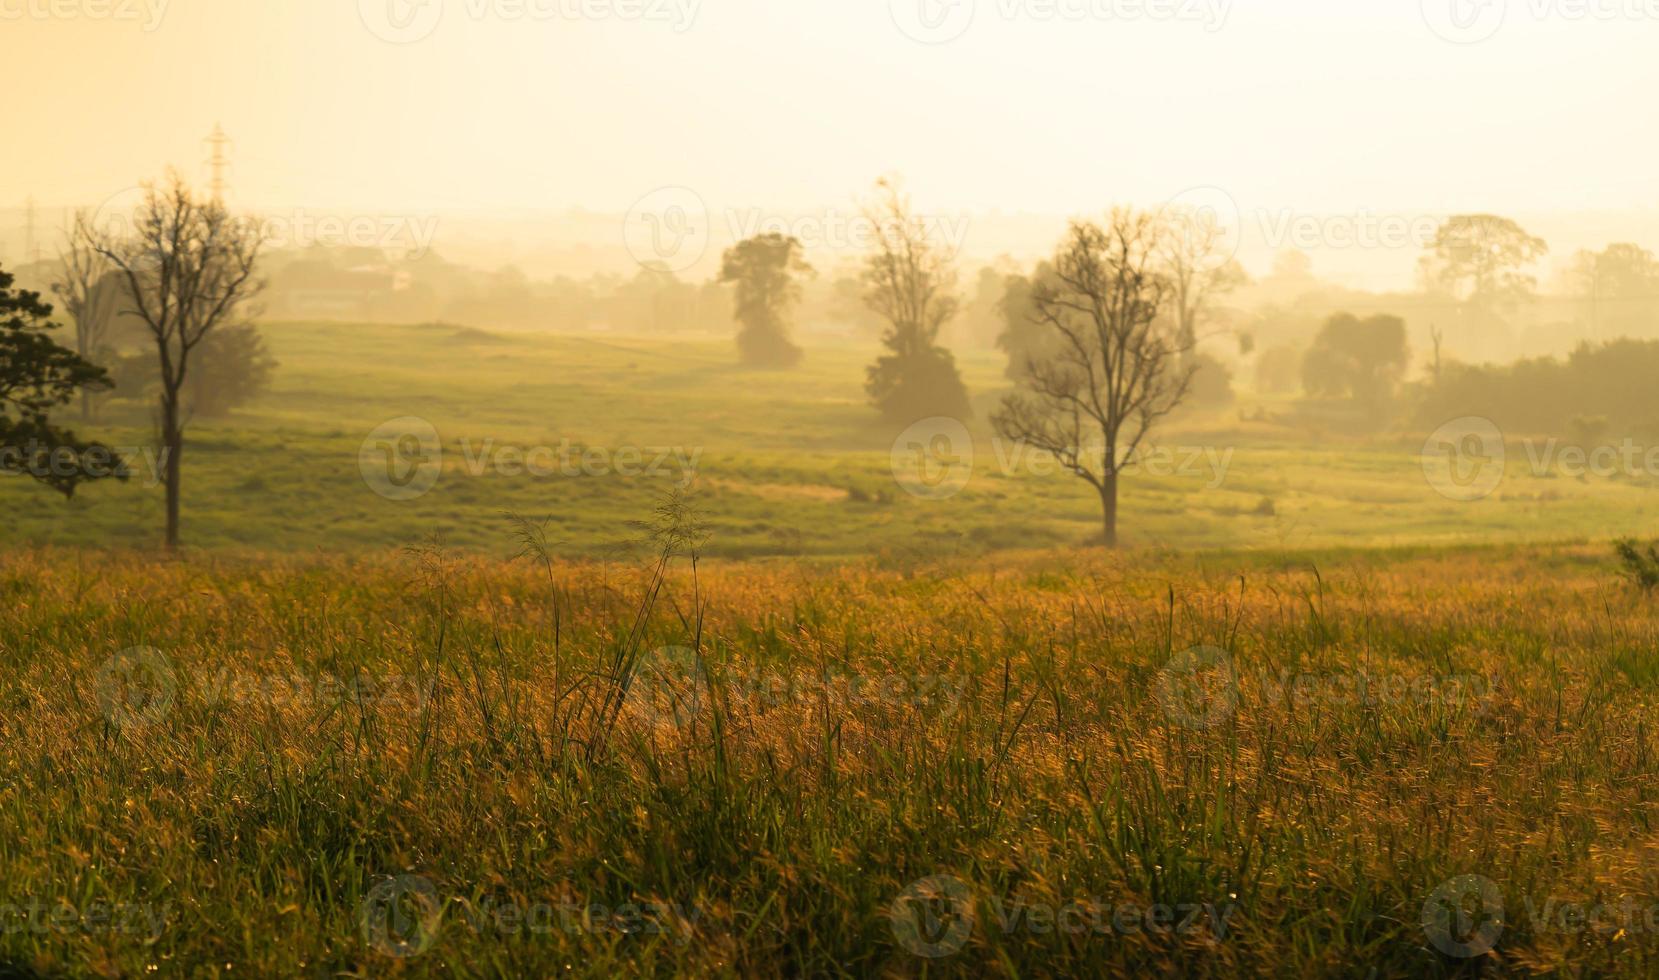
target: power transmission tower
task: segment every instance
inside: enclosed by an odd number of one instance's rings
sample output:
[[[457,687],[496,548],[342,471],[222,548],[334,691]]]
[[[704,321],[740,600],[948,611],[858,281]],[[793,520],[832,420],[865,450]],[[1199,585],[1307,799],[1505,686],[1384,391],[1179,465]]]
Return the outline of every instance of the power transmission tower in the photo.
[[[210,181],[209,190],[214,203],[222,205],[224,201],[224,194],[227,187],[226,172],[229,166],[227,150],[231,142],[220,125],[216,124],[213,132],[205,141],[210,149]]]

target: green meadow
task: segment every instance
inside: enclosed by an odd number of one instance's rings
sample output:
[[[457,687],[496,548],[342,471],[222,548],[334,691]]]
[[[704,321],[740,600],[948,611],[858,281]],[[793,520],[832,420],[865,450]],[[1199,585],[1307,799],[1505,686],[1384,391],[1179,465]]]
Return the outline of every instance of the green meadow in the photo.
[[[707,551],[712,557],[848,557],[875,553],[900,562],[1028,547],[1084,547],[1097,534],[1098,502],[1087,485],[1020,447],[995,440],[987,421],[1006,386],[998,353],[969,353],[958,357],[974,400],[971,457],[955,453],[953,466],[968,465],[966,484],[952,494],[912,494],[894,477],[895,430],[880,423],[864,399],[862,377],[877,348],[852,342],[811,346],[799,370],[759,371],[738,367],[729,340],[490,332],[450,325],[272,323],[264,333],[279,364],[271,390],[226,418],[194,420],[185,453],[184,536],[187,548],[277,551],[373,551],[438,537],[452,547],[488,553],[501,547],[509,512],[547,520],[563,555],[605,558],[634,539],[630,524],[687,475],[712,532]],[[1579,476],[1535,468],[1516,447],[1503,484],[1488,498],[1466,503],[1438,495],[1423,475],[1421,433],[1345,438],[1282,422],[1295,408],[1241,393],[1236,405],[1175,418],[1156,431],[1156,450],[1123,480],[1122,529],[1129,547],[1246,550],[1595,539],[1642,533],[1659,522],[1659,498],[1651,476]],[[159,540],[163,501],[150,455],[138,452],[131,480],[92,484],[69,502],[21,478],[0,481],[8,543],[149,547]],[[420,497],[390,500],[371,489],[360,466],[368,437],[388,421],[424,419],[441,442],[436,483]],[[153,443],[148,406],[117,400],[82,430],[120,448]]]

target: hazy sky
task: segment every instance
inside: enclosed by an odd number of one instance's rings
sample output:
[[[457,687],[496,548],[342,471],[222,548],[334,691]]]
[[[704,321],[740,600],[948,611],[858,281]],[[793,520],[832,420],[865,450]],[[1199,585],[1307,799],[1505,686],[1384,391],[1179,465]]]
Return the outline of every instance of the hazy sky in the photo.
[[[220,121],[235,140],[232,202],[249,207],[622,211],[661,185],[690,186],[714,207],[845,208],[879,173],[902,172],[923,208],[1081,213],[1121,201],[1155,204],[1196,186],[1219,186],[1248,212],[1386,213],[1618,209],[1659,204],[1659,128],[1641,102],[1659,90],[1659,0],[748,0],[0,0],[0,59],[12,81],[4,207],[31,193],[45,205],[93,203],[174,163],[195,179],[205,176],[203,137]]]

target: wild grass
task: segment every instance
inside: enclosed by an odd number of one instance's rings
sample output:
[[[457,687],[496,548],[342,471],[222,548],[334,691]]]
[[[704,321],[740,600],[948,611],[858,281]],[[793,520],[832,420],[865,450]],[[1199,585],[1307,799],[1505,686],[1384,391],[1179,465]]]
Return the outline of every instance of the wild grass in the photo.
[[[886,568],[870,562],[827,569],[696,560],[696,520],[672,509],[657,516],[653,549],[636,562],[566,562],[535,521],[517,521],[522,559],[504,562],[430,546],[405,556],[157,559],[145,554],[36,548],[0,557],[0,974],[51,976],[1183,975],[1414,976],[1549,973],[1652,976],[1659,964],[1655,625],[1648,600],[1622,580],[1606,548],[1528,547],[1296,556],[1025,553]],[[1460,958],[1441,950],[1424,918],[1462,875],[1490,880],[1504,908],[1491,950]],[[1495,917],[1464,906],[1450,938],[1479,940]]]

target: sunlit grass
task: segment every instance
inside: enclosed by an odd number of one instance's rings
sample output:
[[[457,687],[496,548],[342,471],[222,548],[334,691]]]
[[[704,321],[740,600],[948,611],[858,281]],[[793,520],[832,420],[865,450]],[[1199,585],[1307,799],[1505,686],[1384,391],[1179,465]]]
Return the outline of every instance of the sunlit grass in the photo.
[[[1498,969],[1651,976],[1659,941],[1652,929],[1579,929],[1542,916],[1566,903],[1659,906],[1653,615],[1604,548],[1118,558],[1050,553],[825,569],[672,561],[659,587],[651,564],[567,563],[552,546],[513,563],[426,550],[412,556],[153,559],[147,555],[39,549],[0,558],[0,883],[0,905],[67,907],[59,926],[0,929],[0,969],[54,975],[614,975],[682,971],[747,974],[1122,974],[1423,976]],[[1466,960],[1441,953],[1423,926],[1424,907],[1443,883],[1467,874],[1491,880],[1506,905],[1494,951]],[[914,881],[944,875],[966,887],[976,918],[954,953],[922,959],[894,929],[893,904]],[[1224,931],[1048,930],[1009,910],[1160,905],[1226,910]],[[99,927],[84,915],[99,904],[161,915],[161,929]],[[1207,645],[1230,659],[1236,686],[1184,668],[1183,651]],[[535,930],[498,916],[512,908],[547,911]],[[158,674],[123,652],[142,647],[166,667]]]

